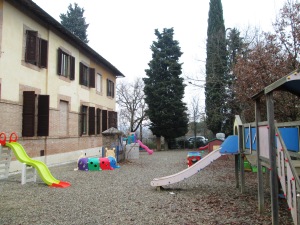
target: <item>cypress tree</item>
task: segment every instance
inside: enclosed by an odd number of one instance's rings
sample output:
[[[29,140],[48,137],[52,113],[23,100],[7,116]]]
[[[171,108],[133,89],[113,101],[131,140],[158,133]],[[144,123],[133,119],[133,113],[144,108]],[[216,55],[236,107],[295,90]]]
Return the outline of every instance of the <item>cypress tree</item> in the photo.
[[[179,42],[173,39],[174,32],[173,28],[168,29],[164,28],[161,34],[156,28],[155,33],[157,37],[157,41],[154,41],[151,46],[152,54],[152,59],[148,64],[150,68],[145,70],[147,77],[143,79],[145,84],[144,91],[146,96],[145,101],[148,105],[147,114],[151,122],[150,129],[157,138],[157,150],[160,150],[160,138],[165,137],[165,147],[167,147],[170,140],[174,138],[182,136],[187,133],[188,127],[188,122],[187,109],[186,105],[183,101],[185,85],[183,83],[183,78],[179,76],[182,74],[181,63],[179,63],[179,59],[182,54],[179,46]]]
[[[235,28],[231,29],[228,29],[228,35],[226,36],[227,56],[227,64],[226,87],[226,101],[224,113],[225,119],[223,126],[222,131],[227,135],[233,134],[233,124],[235,119],[235,115],[240,115],[240,107],[235,95],[234,90],[235,81],[236,77],[233,71],[233,69],[237,61],[237,57],[242,55],[246,53],[246,49],[243,48],[247,45],[240,36],[240,32]]]
[[[68,10],[66,14],[60,14],[61,24],[65,27],[72,33],[75,35],[85,43],[87,43],[89,42],[87,38],[87,29],[89,25],[90,24],[86,24],[85,17],[83,17],[84,11],[84,9],[80,7],[79,7],[77,3],[74,3],[74,9],[71,3],[68,7]]]
[[[206,79],[205,94],[206,114],[207,118],[206,120],[208,128],[215,134],[222,131],[222,126],[224,121],[224,117],[225,99],[224,101],[225,93],[225,88],[227,65],[226,44],[225,29],[223,17],[223,12],[221,0],[210,0],[210,4],[208,21],[207,38],[207,43],[206,48],[207,52],[206,65]]]

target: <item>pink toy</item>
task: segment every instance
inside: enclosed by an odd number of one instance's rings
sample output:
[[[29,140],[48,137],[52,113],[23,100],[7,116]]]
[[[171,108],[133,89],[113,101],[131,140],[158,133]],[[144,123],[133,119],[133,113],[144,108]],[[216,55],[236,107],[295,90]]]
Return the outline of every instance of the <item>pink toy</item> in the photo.
[[[147,151],[149,155],[153,154],[153,150],[150,149],[139,140],[137,140],[137,142],[141,147]]]

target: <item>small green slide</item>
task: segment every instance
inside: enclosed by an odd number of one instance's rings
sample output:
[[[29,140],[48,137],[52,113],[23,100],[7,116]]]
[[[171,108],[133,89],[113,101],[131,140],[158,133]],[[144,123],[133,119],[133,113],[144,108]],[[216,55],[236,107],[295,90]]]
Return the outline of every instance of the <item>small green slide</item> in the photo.
[[[9,142],[11,143],[6,143],[6,146],[10,148],[14,153],[17,159],[22,163],[32,166],[37,170],[39,175],[43,181],[44,182],[48,185],[54,187],[58,187],[62,188],[69,187],[71,183],[61,181],[54,178],[51,173],[47,166],[42,162],[31,158],[28,156],[22,145],[17,142]]]

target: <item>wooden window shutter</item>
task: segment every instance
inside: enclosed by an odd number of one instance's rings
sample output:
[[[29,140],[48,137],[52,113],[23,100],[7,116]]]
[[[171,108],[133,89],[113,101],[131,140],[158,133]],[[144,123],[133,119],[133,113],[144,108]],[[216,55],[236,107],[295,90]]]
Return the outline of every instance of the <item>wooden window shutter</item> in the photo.
[[[101,119],[100,121],[101,116],[100,118],[101,113],[101,109],[97,108],[96,113],[96,130],[97,134],[100,134],[101,130],[100,132],[101,123]]]
[[[80,69],[79,67],[80,71],[79,70],[80,74],[78,75],[80,75],[79,80],[79,84],[83,85],[83,74],[84,66],[80,61]]]
[[[114,84],[115,83],[111,82],[111,95],[113,99],[114,97]]]
[[[23,94],[23,103],[22,122],[22,136],[25,137],[32,137],[34,136],[35,114],[35,92],[33,91],[24,91]]]
[[[102,110],[102,132],[108,129],[107,126],[107,110]]]
[[[57,54],[58,59],[57,64],[57,74],[60,75],[61,75],[61,71],[62,57],[62,51],[59,47]]]
[[[95,133],[95,107],[89,107],[89,135],[94,135]]]
[[[107,96],[109,96],[109,79],[107,79]]]
[[[114,124],[114,126],[112,127],[118,128],[118,113],[117,112],[113,112]]]
[[[48,41],[44,40],[45,39],[40,39],[40,66],[42,68],[47,68],[48,54]]]
[[[38,37],[38,33],[37,31],[33,31],[27,30],[26,33],[26,43],[25,58],[25,62],[31,63],[37,65],[38,54],[39,44]]]
[[[49,112],[50,96],[48,95],[39,95],[38,98],[38,123],[37,132],[37,136],[49,136]]]
[[[70,80],[75,80],[75,57],[71,56],[70,57]]]
[[[84,121],[84,120],[83,116],[84,118],[83,109],[84,106],[82,104],[80,108],[79,123],[79,135],[82,136],[83,135],[84,123],[83,125]]]
[[[89,68],[89,87],[91,88],[95,88],[95,68]]]

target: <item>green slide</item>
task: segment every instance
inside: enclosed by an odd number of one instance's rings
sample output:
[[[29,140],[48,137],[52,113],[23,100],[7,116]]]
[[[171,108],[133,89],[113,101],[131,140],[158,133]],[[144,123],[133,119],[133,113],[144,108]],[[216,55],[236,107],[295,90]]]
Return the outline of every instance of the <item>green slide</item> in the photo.
[[[9,142],[11,143],[6,143],[6,146],[10,148],[14,153],[17,159],[22,163],[32,166],[37,170],[39,175],[43,181],[44,182],[48,185],[54,187],[59,187],[64,188],[70,186],[69,182],[65,182],[55,179],[48,168],[43,162],[36,160],[33,159],[28,156],[22,145],[17,142]]]

